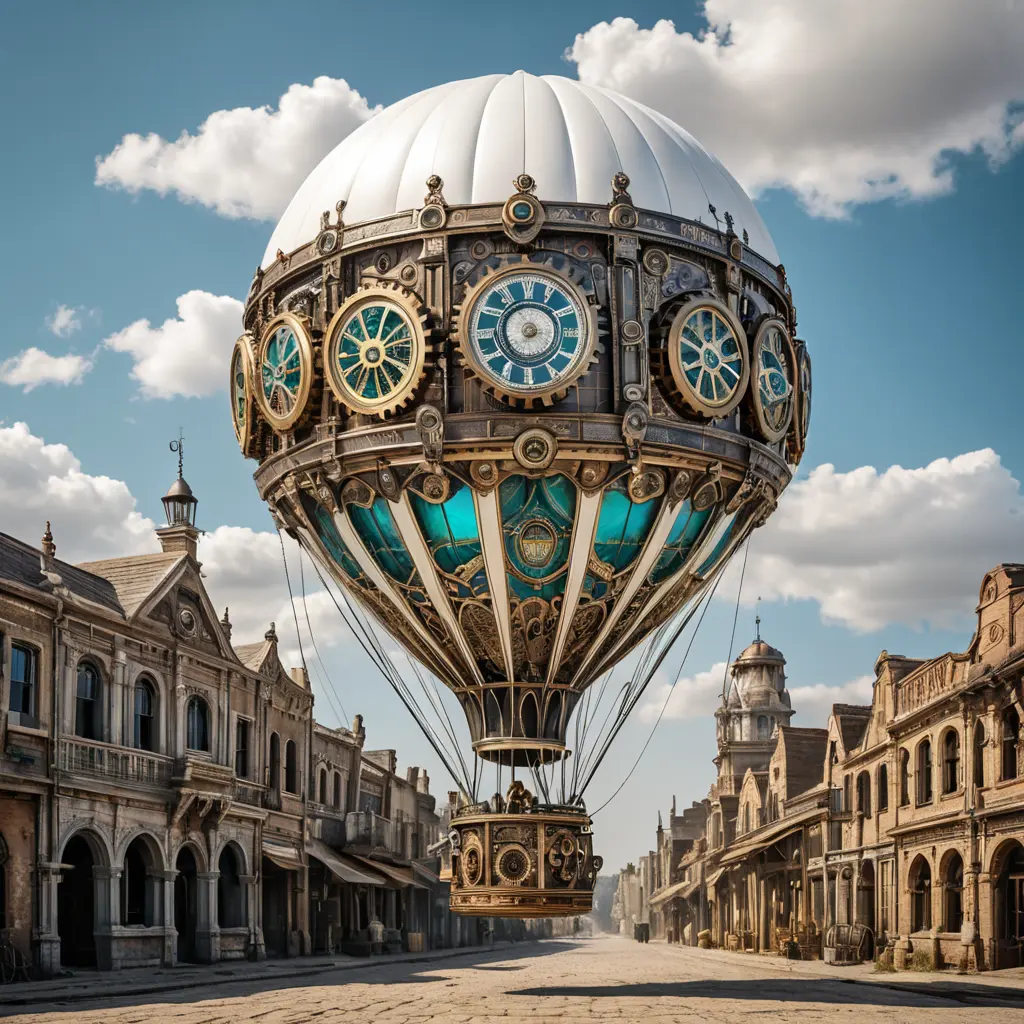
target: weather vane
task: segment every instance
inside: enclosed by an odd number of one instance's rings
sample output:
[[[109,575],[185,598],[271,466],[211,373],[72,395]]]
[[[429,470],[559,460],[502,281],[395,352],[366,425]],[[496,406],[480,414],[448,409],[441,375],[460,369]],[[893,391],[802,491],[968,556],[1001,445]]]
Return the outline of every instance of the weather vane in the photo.
[[[756,633],[755,642],[761,642],[760,629],[761,620],[759,612],[759,608],[761,600],[761,596],[758,596],[756,604],[756,615],[755,619]]]
[[[169,445],[170,450],[178,454],[178,477],[183,479],[183,445],[184,437],[180,427],[178,439],[171,441]]]

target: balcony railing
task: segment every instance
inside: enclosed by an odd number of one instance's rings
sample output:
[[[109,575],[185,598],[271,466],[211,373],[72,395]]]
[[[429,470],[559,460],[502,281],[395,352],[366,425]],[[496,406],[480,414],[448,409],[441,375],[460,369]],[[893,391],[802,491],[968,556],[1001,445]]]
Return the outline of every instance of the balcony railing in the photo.
[[[342,809],[333,807],[329,805],[311,801],[307,801],[307,811],[308,815],[316,817],[324,817],[345,819],[347,813]]]
[[[141,786],[156,788],[163,788],[169,785],[172,772],[173,759],[163,755],[81,739],[61,739],[59,750],[59,766],[62,771]]]
[[[264,787],[244,782],[236,779],[234,786],[233,796],[235,801],[249,806],[258,807],[262,807],[265,793]]]
[[[396,832],[395,823],[370,811],[356,811],[346,814],[346,844],[354,846],[395,853],[400,851],[396,850]]]

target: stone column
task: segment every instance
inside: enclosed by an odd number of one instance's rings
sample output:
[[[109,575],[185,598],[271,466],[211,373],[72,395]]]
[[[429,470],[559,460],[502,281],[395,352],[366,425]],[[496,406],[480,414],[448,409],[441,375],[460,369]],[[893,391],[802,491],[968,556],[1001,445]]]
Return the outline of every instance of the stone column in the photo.
[[[120,923],[120,880],[123,869],[98,866],[94,866],[92,870],[94,887],[94,933],[98,968],[102,970],[112,970],[119,969],[121,965],[120,950],[116,948],[112,933],[113,926]]]
[[[266,954],[261,931],[258,924],[258,916],[256,908],[256,903],[258,894],[257,875],[241,875],[240,881],[244,888],[245,923],[248,929],[248,952],[251,957],[258,960],[265,960]]]
[[[757,944],[756,949],[760,952],[766,951],[771,948],[771,942],[770,905],[767,879],[761,876],[758,880],[758,898],[759,906]]]
[[[197,908],[196,953],[198,961],[205,963],[215,963],[220,958],[220,934],[217,919],[217,882],[220,875],[216,872],[198,872],[197,877]]]
[[[174,884],[178,873],[175,869],[156,873],[162,881],[163,899],[163,921],[164,937],[162,955],[162,966],[173,966],[177,961],[177,934],[174,909]]]
[[[308,863],[295,873],[296,893],[295,897],[296,909],[296,916],[295,927],[299,935],[300,947],[299,951],[300,955],[308,955],[312,949],[310,929],[310,914],[308,876]]]
[[[57,864],[41,861],[38,866],[38,891],[39,897],[38,924],[33,933],[37,952],[37,966],[40,973],[46,978],[60,972],[60,939],[58,931],[57,902],[58,887],[62,874]]]
[[[133,738],[131,734],[133,708],[129,703],[126,691],[127,659],[123,646],[123,641],[118,636],[115,640],[115,647],[112,665],[112,678],[110,707],[109,732],[110,742],[116,744],[130,746]]]

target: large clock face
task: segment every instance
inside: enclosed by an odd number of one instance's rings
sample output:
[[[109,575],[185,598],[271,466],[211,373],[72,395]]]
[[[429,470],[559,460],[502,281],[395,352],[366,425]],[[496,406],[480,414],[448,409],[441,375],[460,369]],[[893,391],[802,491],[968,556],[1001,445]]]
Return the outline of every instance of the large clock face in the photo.
[[[587,360],[591,340],[589,315],[583,299],[567,281],[546,272],[524,269],[500,274],[483,282],[471,304],[466,333],[469,357],[477,373],[499,393],[511,396],[532,397],[544,395],[566,387],[579,375]]]
[[[293,425],[303,413],[311,385],[311,358],[309,341],[300,323],[289,315],[283,315],[269,325],[260,346],[258,372],[258,395],[263,411],[275,428],[284,429]]]

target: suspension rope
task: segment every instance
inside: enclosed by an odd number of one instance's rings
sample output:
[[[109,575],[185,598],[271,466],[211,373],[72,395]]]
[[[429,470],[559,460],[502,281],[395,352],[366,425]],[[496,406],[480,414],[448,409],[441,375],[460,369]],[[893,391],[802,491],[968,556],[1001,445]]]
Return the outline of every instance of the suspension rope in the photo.
[[[300,545],[299,552],[300,583],[303,607],[308,630],[315,654],[319,662],[327,683],[325,690],[334,707],[334,702],[331,694],[337,698],[337,708],[340,708],[341,714],[340,721],[344,724],[350,724],[351,720],[348,715],[343,702],[335,687],[325,662],[319,652],[310,620],[304,577],[303,558],[305,554]]]
[[[737,594],[728,655],[725,665],[720,696],[724,699],[729,669],[731,664],[738,619],[738,615],[741,599],[750,543],[749,536],[744,547],[744,554]]]

